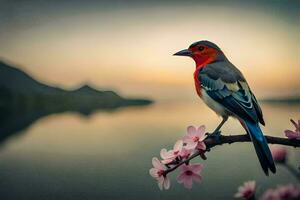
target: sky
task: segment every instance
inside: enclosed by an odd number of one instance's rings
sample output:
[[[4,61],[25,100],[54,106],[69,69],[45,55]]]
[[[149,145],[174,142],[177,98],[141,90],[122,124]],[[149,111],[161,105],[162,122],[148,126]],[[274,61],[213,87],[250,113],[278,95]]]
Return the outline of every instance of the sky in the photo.
[[[194,99],[196,95],[192,75],[196,64],[189,58],[175,57],[171,54],[188,47],[193,42],[201,40],[209,40],[220,46],[232,63],[238,67],[244,74],[257,97],[262,98],[300,95],[300,69],[298,52],[300,52],[300,15],[298,11],[300,7],[299,1],[276,0],[270,1],[168,1],[105,1],[29,0],[25,1],[9,0],[0,0],[0,59],[12,63],[42,82],[52,85],[70,89],[75,88],[87,83],[99,89],[112,89],[126,96],[140,96],[155,99]]]

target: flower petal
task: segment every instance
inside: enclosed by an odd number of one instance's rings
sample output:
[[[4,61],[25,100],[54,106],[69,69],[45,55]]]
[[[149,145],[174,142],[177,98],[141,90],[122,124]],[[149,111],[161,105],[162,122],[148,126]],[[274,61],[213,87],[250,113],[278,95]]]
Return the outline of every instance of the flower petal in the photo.
[[[185,140],[186,145],[183,147],[190,150],[194,150],[196,147],[198,143],[199,142],[195,142],[191,139],[186,139],[188,140]]]
[[[241,198],[243,195],[241,193],[237,192],[234,196],[236,198]]]
[[[173,151],[167,151],[167,149],[163,148],[162,150],[161,148],[160,155],[162,159],[169,159],[173,157]]]
[[[185,173],[182,173],[178,175],[177,178],[178,183],[183,183],[186,177]]]
[[[186,135],[182,137],[183,143],[185,143],[185,140],[191,139],[191,137],[187,135]]]
[[[197,136],[199,137],[199,141],[203,141],[207,136],[205,132],[205,126],[203,125],[204,126],[200,126],[197,131]]]
[[[199,135],[205,134],[205,126],[203,125],[199,127],[198,126],[197,133],[197,134],[201,134]]]
[[[201,183],[202,179],[202,177],[201,176],[197,174],[193,174],[192,177],[195,182]]]
[[[164,184],[163,185],[166,190],[170,188],[170,179],[167,177],[165,177],[164,180]]]
[[[182,149],[183,145],[183,141],[182,140],[178,140],[175,144],[173,150],[174,152],[178,152],[176,151],[180,152]]]
[[[287,149],[285,147],[279,146],[272,146],[270,149],[272,154],[272,158],[273,156],[274,161],[279,162],[285,162],[286,160],[287,153]]]
[[[154,167],[155,168],[161,170],[165,170],[164,164],[163,166],[162,163],[157,159],[159,158],[153,157],[152,160],[152,164]]]
[[[158,169],[154,168],[152,168],[149,170],[149,174],[154,178],[158,178],[159,177],[158,173]]]
[[[196,134],[197,133],[197,129],[193,126],[189,126],[187,129],[187,134],[188,136],[192,136]]]
[[[199,141],[204,141],[207,137],[208,136],[204,133],[200,135],[199,136]]]
[[[160,190],[163,190],[164,177],[160,177],[157,181],[158,182],[158,186]]]
[[[192,150],[184,148],[183,148],[180,153],[180,156],[183,158],[187,158],[191,155],[192,151]]]
[[[192,164],[194,165],[190,165],[190,167],[191,171],[192,171],[196,174],[200,173],[202,170],[204,166],[202,165],[204,164]]]
[[[161,161],[163,165],[164,164],[168,164],[172,162],[174,160],[172,159],[166,159]]]
[[[199,142],[197,145],[197,149],[204,150],[206,150],[206,146],[204,142]]]
[[[300,138],[300,132],[298,133],[290,130],[286,130],[284,131],[286,136],[286,137],[291,138]]]
[[[184,188],[185,186],[186,188],[191,189],[193,184],[192,176],[186,176],[186,179],[185,177],[183,184],[184,184]]]
[[[183,172],[190,170],[190,169],[189,165],[184,164],[180,166],[180,171]]]
[[[248,182],[248,187],[253,190],[255,190],[256,184],[256,182],[254,181],[248,181],[247,184]]]
[[[246,181],[248,182],[244,182],[244,184],[238,187],[238,191],[234,196],[234,197],[239,198],[241,197],[245,199],[250,199],[255,193],[255,185],[256,185],[255,181]]]

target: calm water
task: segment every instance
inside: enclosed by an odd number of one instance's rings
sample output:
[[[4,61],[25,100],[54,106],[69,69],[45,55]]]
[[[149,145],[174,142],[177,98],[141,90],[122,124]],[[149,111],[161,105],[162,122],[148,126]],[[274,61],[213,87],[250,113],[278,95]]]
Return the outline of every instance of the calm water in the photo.
[[[256,180],[259,185],[259,191],[263,191],[266,187],[297,181],[283,168],[279,166],[276,176],[266,177],[261,170],[255,155],[252,145],[244,143],[220,146],[207,153],[208,161],[198,160],[206,165],[203,174],[203,182],[194,186],[192,190],[185,189],[175,181],[177,173],[173,173],[171,189],[163,192],[159,190],[155,181],[149,176],[148,171],[151,166],[151,158],[157,155],[162,147],[171,147],[175,141],[183,135],[188,125],[200,125],[205,124],[210,131],[221,121],[213,112],[204,107],[201,103],[195,102],[191,103],[158,103],[145,107],[138,107],[124,108],[109,112],[104,110],[87,117],[76,113],[66,113],[50,115],[39,119],[26,128],[1,143],[0,154],[0,198],[12,200],[33,199],[43,200],[53,199],[57,200],[98,199],[188,199],[196,198],[207,199],[231,199],[238,185],[247,180]],[[285,128],[293,128],[289,122],[290,118],[300,119],[300,106],[262,104],[267,125],[264,129],[266,133],[280,136]],[[223,128],[223,134],[235,134],[244,132],[238,122],[231,119]],[[289,161],[296,167],[300,165],[300,151],[289,147],[290,153]]]

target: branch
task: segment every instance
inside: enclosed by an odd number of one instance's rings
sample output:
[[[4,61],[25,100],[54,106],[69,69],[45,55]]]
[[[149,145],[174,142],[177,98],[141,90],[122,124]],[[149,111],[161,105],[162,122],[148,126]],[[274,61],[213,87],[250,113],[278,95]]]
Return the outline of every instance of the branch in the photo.
[[[207,149],[206,151],[210,151],[211,148],[220,145],[225,144],[229,144],[239,142],[251,142],[251,139],[248,134],[244,134],[242,135],[231,135],[227,136],[221,135],[218,137],[208,137],[203,141],[206,145]],[[278,144],[287,146],[300,147],[300,140],[294,139],[284,138],[269,136],[265,136],[266,139],[268,143],[273,144]],[[203,156],[204,152],[198,150],[192,155],[188,158],[177,162],[172,164],[176,164],[164,171],[164,175],[166,175],[171,172],[178,168],[180,166],[185,163],[187,163],[194,158],[198,156],[204,157]]]
[[[204,141],[208,149],[218,145],[235,143],[236,142],[251,142],[251,139],[248,134],[244,134],[242,135],[233,135],[227,136],[221,135],[218,139],[211,137],[207,137]],[[300,140],[294,139],[284,138],[269,136],[265,136],[266,139],[268,143],[273,144],[278,144],[283,145],[296,147],[300,147]]]

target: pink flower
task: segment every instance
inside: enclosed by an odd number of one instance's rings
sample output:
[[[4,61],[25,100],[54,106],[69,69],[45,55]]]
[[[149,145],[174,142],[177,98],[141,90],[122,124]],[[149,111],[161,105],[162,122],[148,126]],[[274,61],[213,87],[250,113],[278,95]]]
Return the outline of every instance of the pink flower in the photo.
[[[169,178],[163,175],[166,168],[155,156],[153,159],[152,157],[152,162],[153,168],[150,169],[149,172],[151,176],[157,180],[160,190],[167,189],[171,188],[170,187],[170,182]]]
[[[247,182],[246,182],[241,186],[238,188],[238,192],[234,195],[234,197],[239,198],[249,199],[254,198],[255,193],[256,185],[255,181],[249,181]]]
[[[162,161],[163,164],[167,164],[171,162],[176,158],[179,156],[183,146],[183,142],[182,140],[178,140],[175,144],[172,150],[167,151],[165,148],[160,151],[160,155],[163,160]]]
[[[183,140],[186,145],[185,148],[188,149],[192,149],[192,150],[196,148],[198,149],[205,150],[206,148],[206,146],[204,142],[203,142],[206,137],[205,132],[205,126],[201,126],[198,128],[197,129],[193,126],[189,126],[187,129],[187,134],[188,135],[184,136]]]
[[[300,121],[299,119],[297,124],[294,120],[291,119],[290,121],[292,122],[295,127],[295,131],[287,130],[284,131],[286,136],[291,139],[300,139]]]
[[[280,186],[275,189],[269,189],[264,193],[260,199],[261,200],[296,200],[300,199],[300,185],[296,185],[291,184],[284,186]]]
[[[190,158],[189,157],[192,153],[193,151],[190,149],[182,148],[181,152],[180,153],[180,157],[184,159]]]
[[[265,193],[261,196],[260,200],[281,200],[281,199],[278,192],[276,190],[272,189],[268,189],[268,190],[264,192]]]
[[[281,163],[284,163],[286,160],[287,152],[286,148],[279,146],[274,146],[276,147],[271,147],[271,151],[274,161]]]
[[[202,170],[203,169],[203,165],[201,164],[193,164],[189,165],[183,164],[180,168],[181,173],[179,175],[177,178],[177,180],[179,183],[183,183],[183,184],[186,188],[191,189],[193,184],[193,180],[200,183],[202,179],[202,178],[199,174]]]
[[[279,195],[281,199],[285,199],[292,200],[300,199],[300,185],[296,185],[291,184],[284,186],[277,187],[279,188],[277,188],[278,195]]]

